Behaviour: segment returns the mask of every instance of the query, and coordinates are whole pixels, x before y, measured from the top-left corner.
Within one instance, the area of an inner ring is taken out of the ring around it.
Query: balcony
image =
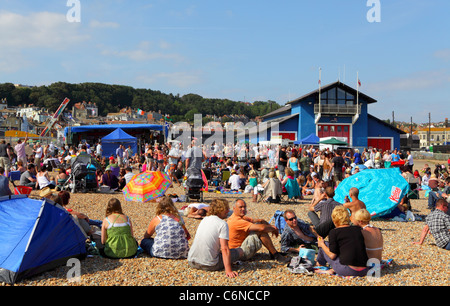
[[[319,104],[315,104],[314,107],[314,113],[317,114],[321,113],[322,114],[343,115],[353,115],[360,114],[361,112],[361,105],[357,106],[358,105],[330,105],[324,104],[320,105],[320,112],[319,109]]]

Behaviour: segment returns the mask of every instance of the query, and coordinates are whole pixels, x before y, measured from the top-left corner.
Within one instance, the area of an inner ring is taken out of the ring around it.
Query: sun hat
[[[53,189],[52,191],[49,187],[45,187],[40,191],[39,196],[42,198],[47,197],[52,195],[53,193]]]

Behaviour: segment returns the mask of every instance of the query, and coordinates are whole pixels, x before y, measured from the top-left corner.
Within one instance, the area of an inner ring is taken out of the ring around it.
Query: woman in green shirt
[[[133,235],[133,229],[131,221],[127,215],[123,214],[121,204],[119,200],[115,198],[109,200],[106,211],[106,216],[103,221],[101,233],[101,241],[105,248],[101,251],[101,255],[110,258],[118,259],[119,258],[130,258],[135,256],[137,252],[138,246],[137,242]]]

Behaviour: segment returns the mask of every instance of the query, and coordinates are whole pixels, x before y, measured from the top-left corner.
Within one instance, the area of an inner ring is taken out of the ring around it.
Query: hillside
[[[97,83],[87,83],[73,84],[62,82],[58,82],[47,86],[25,87],[17,87],[10,83],[0,84],[0,98],[6,98],[9,106],[16,106],[33,104],[38,107],[48,108],[51,112],[56,110],[65,97],[69,98],[71,101],[67,109],[71,109],[73,104],[82,101],[89,101],[96,104],[99,110],[99,115],[104,116],[111,112],[118,112],[121,108],[130,107],[137,109],[141,109],[147,112],[160,110],[164,114],[169,114],[174,121],[192,121],[195,114],[223,116],[233,114],[245,115],[251,119],[263,115],[282,106],[273,101],[258,101],[251,103],[246,103],[224,99],[216,99],[204,98],[196,94],[176,95],[163,93],[159,91],[148,89],[138,89],[128,86]]]

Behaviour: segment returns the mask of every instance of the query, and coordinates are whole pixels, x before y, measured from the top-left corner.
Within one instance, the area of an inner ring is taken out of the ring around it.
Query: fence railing
[[[358,113],[361,113],[361,105],[357,106],[358,105],[339,105],[315,104],[314,107],[314,111],[316,114],[320,112],[320,113],[325,114],[347,114],[354,115]]]

